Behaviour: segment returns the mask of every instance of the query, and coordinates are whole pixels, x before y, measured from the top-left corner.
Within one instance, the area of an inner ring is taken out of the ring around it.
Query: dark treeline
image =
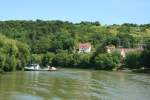
[[[117,47],[132,48],[136,47],[140,44],[149,44],[150,38],[150,24],[139,25],[126,23],[121,25],[102,25],[98,22],[87,22],[75,23],[59,21],[47,21],[37,20],[35,21],[0,21],[0,70],[9,71],[18,69],[22,69],[26,65],[30,63],[40,63],[42,67],[49,65],[53,66],[70,67],[79,67],[88,68],[101,69],[110,70],[118,66],[122,63],[126,67],[133,68],[142,67],[146,67],[150,66],[150,50],[149,46],[145,47],[144,52],[140,53],[135,52],[128,55],[125,60],[122,60],[120,54],[116,52],[112,54],[106,53],[105,46],[113,44]],[[92,49],[91,53],[78,53],[77,49],[78,43],[85,43],[89,41],[92,45]]]

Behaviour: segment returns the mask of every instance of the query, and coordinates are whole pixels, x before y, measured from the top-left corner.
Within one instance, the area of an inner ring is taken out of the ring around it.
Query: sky
[[[45,20],[57,20],[68,21],[72,22],[77,23],[81,21],[98,21],[102,24],[117,24],[128,23],[145,24],[150,23],[150,0],[0,0],[0,20],[34,20],[38,19]]]

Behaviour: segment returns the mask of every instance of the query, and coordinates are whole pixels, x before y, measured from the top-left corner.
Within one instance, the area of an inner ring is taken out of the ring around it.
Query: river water
[[[59,71],[51,72],[29,72],[16,72],[6,73],[2,75],[0,75],[0,100],[150,100],[150,75],[148,74],[125,73],[121,72],[117,72],[95,71],[88,70],[74,69],[60,69]]]

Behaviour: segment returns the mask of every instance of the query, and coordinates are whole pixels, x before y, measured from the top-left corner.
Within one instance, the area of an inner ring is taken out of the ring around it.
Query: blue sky
[[[150,23],[150,0],[0,0],[0,20],[33,20],[37,19],[48,20],[59,20],[75,22],[86,21],[98,21],[102,23],[103,24],[117,24],[126,23],[124,22],[132,23],[143,24]]]

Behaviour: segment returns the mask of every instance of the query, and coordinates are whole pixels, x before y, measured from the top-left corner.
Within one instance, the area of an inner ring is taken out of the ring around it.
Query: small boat
[[[24,70],[27,71],[54,71],[58,70],[54,67],[49,67],[48,65],[48,68],[42,68],[38,65],[40,64],[31,64],[28,66],[24,67]]]
[[[54,67],[51,67],[50,66],[49,71],[55,71],[58,70]]]
[[[40,69],[40,68],[39,64],[31,64],[25,67],[24,68],[25,71],[35,71]]]

